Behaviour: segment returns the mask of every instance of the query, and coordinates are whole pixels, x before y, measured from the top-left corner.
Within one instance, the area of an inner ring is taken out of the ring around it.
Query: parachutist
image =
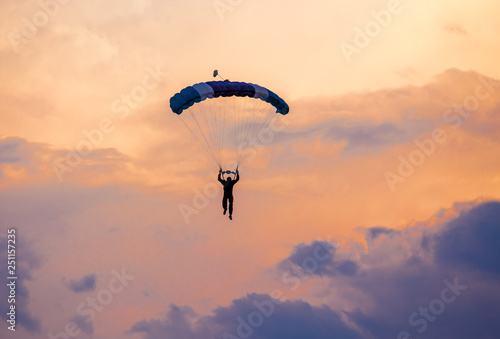
[[[219,181],[224,187],[223,209],[226,215],[229,200],[229,217],[232,221],[233,199],[233,187],[239,179],[238,166],[236,172],[228,171],[223,172],[221,164],[226,163],[239,164],[246,160],[250,160],[249,154],[255,153],[254,141],[258,141],[264,144],[271,140],[273,131],[279,131],[283,126],[279,127],[273,124],[276,115],[288,115],[290,108],[287,103],[274,92],[257,84],[235,81],[233,82],[220,76],[218,71],[214,69],[213,76],[218,81],[211,81],[199,83],[186,87],[170,98],[170,107],[173,113],[177,114],[182,121],[219,168]],[[179,208],[183,214],[198,214],[198,210],[183,205]],[[230,180],[223,180],[223,174],[232,175]],[[233,158],[226,158],[229,154]]]
[[[229,202],[229,219],[232,220],[233,204],[234,197],[233,196],[233,188],[235,184],[239,181],[239,172],[236,168],[236,177],[234,181],[230,176],[225,181],[222,177],[224,173],[220,167],[218,176],[218,180],[223,186],[224,196],[223,194],[222,205],[224,210],[223,213],[225,215],[228,208],[228,200]]]

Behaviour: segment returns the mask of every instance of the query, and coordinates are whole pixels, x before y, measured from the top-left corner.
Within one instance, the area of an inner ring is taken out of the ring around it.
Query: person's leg
[[[227,209],[227,200],[228,200],[226,196],[223,196],[222,205],[224,210],[223,213],[225,216]]]
[[[234,199],[232,195],[230,198],[229,196],[229,214],[230,218],[232,216],[233,208],[233,201]]]

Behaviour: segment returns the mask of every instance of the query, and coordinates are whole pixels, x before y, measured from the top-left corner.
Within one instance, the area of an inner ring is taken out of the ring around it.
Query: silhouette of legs
[[[225,195],[222,200],[222,205],[224,210],[223,213],[225,216],[227,209],[227,201],[228,199]]]
[[[222,202],[223,210],[224,208],[223,214],[225,215],[228,208],[228,200],[229,202],[229,217],[232,221],[233,203],[234,197],[232,196],[228,197],[224,196]]]
[[[232,196],[228,199],[229,201],[229,217],[232,221],[233,206],[233,203],[234,197]]]

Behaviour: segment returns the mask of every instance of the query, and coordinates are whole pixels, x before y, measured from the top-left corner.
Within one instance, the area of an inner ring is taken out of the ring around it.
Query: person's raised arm
[[[222,170],[220,167],[218,177],[218,181],[221,183],[223,183],[222,176],[221,178]]]
[[[236,175],[235,182],[234,183],[238,182],[240,178],[239,174],[239,170],[237,168],[236,171]]]

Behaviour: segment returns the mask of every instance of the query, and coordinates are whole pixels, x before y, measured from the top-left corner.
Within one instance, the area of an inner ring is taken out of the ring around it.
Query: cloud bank
[[[317,282],[325,282],[330,286],[314,293],[322,293],[325,300],[331,300],[326,304],[316,305],[304,300],[285,300],[278,294],[249,294],[233,301],[231,305],[217,307],[211,315],[198,315],[189,307],[170,306],[164,318],[139,321],[131,327],[130,332],[143,334],[145,339],[169,338],[256,338],[260,339],[283,338],[357,338],[361,339],[382,338],[417,338],[421,335],[431,339],[493,338],[500,335],[496,320],[500,314],[500,278],[497,264],[500,253],[500,202],[487,202],[461,212],[457,217],[433,227],[411,226],[399,232],[379,227],[365,229],[368,248],[360,252],[356,261],[336,261],[336,248],[328,242],[315,241],[310,244],[298,244],[290,255],[276,266],[279,271],[288,270],[298,278],[300,274],[289,268],[294,264],[305,272],[313,273]],[[363,302],[353,303],[351,309],[339,309],[334,298],[352,298]],[[305,264],[308,258],[321,258],[322,262],[313,269]],[[358,268],[347,273],[337,268],[348,262]],[[392,252],[393,257],[385,257],[387,248]]]

